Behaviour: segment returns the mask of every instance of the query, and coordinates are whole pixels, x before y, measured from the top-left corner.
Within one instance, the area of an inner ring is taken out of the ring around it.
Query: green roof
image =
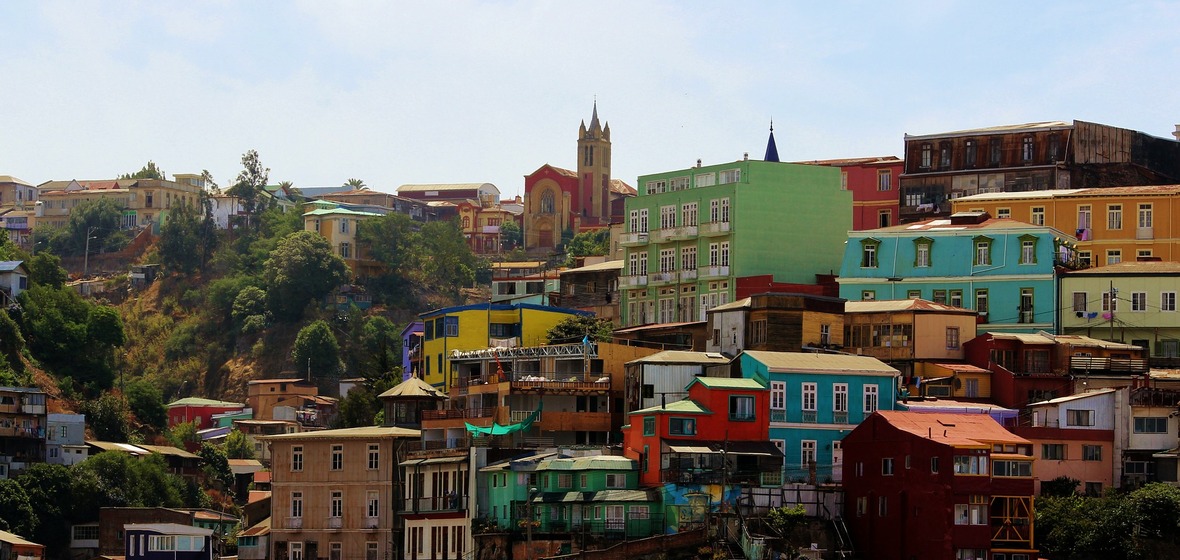
[[[304,213],[304,216],[334,215],[339,214],[359,216],[370,217],[376,217],[381,215],[379,214],[370,212],[356,211],[343,208],[321,208]]]
[[[170,408],[176,406],[207,406],[230,407],[244,407],[245,405],[241,403],[223,401],[193,397],[179,399],[165,406]]]
[[[765,390],[766,388],[759,382],[753,379],[747,378],[732,378],[710,377],[696,377],[689,383],[689,387],[695,383],[699,383],[711,389],[733,389],[756,390]]]
[[[642,489],[633,490],[616,489],[612,490],[604,490],[593,492],[581,492],[577,491],[565,492],[545,492],[533,498],[533,503],[568,503],[591,502],[653,502],[659,499],[654,490]]]
[[[552,458],[542,461],[537,467],[537,471],[544,470],[633,470],[637,467],[635,461],[626,457],[611,455],[597,455],[584,457],[564,458]]]
[[[710,410],[695,402],[689,399],[685,399],[663,406],[652,407],[631,412],[632,415],[637,414],[663,412],[701,414],[711,414]]]

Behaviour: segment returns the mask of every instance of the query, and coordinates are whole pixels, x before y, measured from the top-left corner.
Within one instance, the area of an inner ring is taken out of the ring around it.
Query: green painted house
[[[554,452],[549,452],[507,460],[492,464],[480,469],[477,487],[479,491],[480,515],[489,529],[496,529],[502,531],[515,531],[522,530],[521,520],[527,519],[527,502],[531,489],[536,489],[538,482],[537,465],[542,461],[558,455]]]
[[[851,221],[852,193],[841,188],[841,172],[836,168],[765,161],[745,160],[710,166],[702,166],[638,177],[639,196],[625,200],[626,222],[618,243],[625,248],[624,267],[619,281],[623,325],[706,320],[706,310],[736,299],[737,278],[771,274],[777,282],[815,284],[816,273],[833,273],[839,269]]]

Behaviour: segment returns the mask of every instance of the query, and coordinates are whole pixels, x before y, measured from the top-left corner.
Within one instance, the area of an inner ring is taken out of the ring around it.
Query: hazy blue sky
[[[300,186],[336,185],[353,176],[390,193],[405,182],[492,182],[507,196],[523,191],[523,176],[545,163],[574,168],[578,123],[589,119],[594,98],[613,132],[613,175],[635,185],[637,175],[739,159],[744,152],[761,159],[772,117],[782,160],[794,160],[901,154],[903,135],[1044,120],[1089,120],[1168,137],[1179,119],[1180,2],[569,2],[90,1],[63,3],[4,0],[0,3],[0,171],[36,184],[47,180],[109,178],[155,160],[168,174],[210,170],[223,186],[236,176],[242,152],[257,148],[274,181],[289,180]]]

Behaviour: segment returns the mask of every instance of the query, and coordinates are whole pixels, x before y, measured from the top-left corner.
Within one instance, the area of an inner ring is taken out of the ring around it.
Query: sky
[[[233,183],[245,151],[256,149],[273,182],[290,181],[296,186],[333,186],[358,177],[374,190],[393,192],[402,184],[490,182],[507,198],[523,192],[523,177],[545,164],[575,169],[578,125],[589,121],[594,102],[612,134],[612,176],[635,186],[640,175],[737,160],[763,157],[771,119],[782,161],[901,155],[904,136],[1025,122],[1076,119],[1123,127],[1169,139],[1180,118],[1180,2],[995,1],[985,2],[425,1],[45,1],[3,0],[0,5],[0,175],[13,175],[35,185],[50,180],[114,178],[153,161],[168,174],[209,172],[222,187]]]

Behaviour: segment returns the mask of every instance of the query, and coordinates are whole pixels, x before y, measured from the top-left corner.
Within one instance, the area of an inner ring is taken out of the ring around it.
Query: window
[[[932,240],[925,238],[921,238],[916,240],[915,241],[915,250],[916,254],[915,261],[915,267],[924,268],[930,266],[930,252]]]
[[[1138,228],[1151,228],[1153,223],[1153,215],[1152,204],[1138,204]]]
[[[939,473],[939,457],[931,457],[930,463],[930,467],[931,473]]]
[[[878,210],[878,228],[890,227],[892,220],[892,211],[887,209],[883,210]]]
[[[863,290],[862,293],[862,301],[875,301],[875,291],[871,290]]]
[[[987,266],[991,265],[991,252],[992,240],[989,238],[980,236],[975,238],[974,237],[975,255],[974,266]]]
[[[379,493],[375,491],[368,491],[366,494],[366,513],[367,517],[377,518],[380,513],[379,500]]]
[[[858,497],[856,500],[856,515],[859,517],[864,516],[867,512],[867,497]]]
[[[1044,225],[1044,206],[1033,206],[1033,225]]]
[[[878,409],[878,401],[879,391],[877,385],[868,385],[863,387],[863,412],[866,414],[870,414],[874,412]]]
[[[343,500],[341,491],[332,491],[330,495],[330,502],[329,517],[334,517],[338,518],[342,516],[343,508]]]
[[[303,511],[303,496],[302,492],[292,492],[291,497],[291,517],[296,518],[301,518]]]
[[[380,464],[379,455],[379,444],[368,444],[368,459],[367,463],[368,469],[373,470],[378,469]]]
[[[1172,312],[1176,311],[1176,292],[1162,292],[1161,295],[1160,311]]]
[[[695,419],[689,418],[669,418],[669,433],[672,435],[686,435],[690,436],[696,434],[695,425]]]
[[[669,229],[675,227],[676,212],[676,208],[674,205],[660,206],[660,229]]]
[[[948,142],[942,142],[940,145],[940,168],[945,169],[949,168],[951,164],[951,144]]]
[[[882,458],[882,476],[892,476],[894,471],[893,458]]]
[[[770,409],[781,410],[785,409],[785,398],[786,394],[785,387],[785,382],[773,381],[770,384],[770,402],[769,407]]]
[[[848,409],[848,385],[844,383],[833,384],[833,412],[840,413],[846,413]]]
[[[1036,264],[1036,239],[1025,238],[1021,240],[1021,249],[1020,264]]]
[[[1083,461],[1102,461],[1102,445],[1083,445],[1083,457]]]
[[[878,512],[879,516],[883,517],[887,515],[888,511],[888,501],[886,496],[878,496]]]
[[[820,344],[824,346],[831,344],[830,331],[830,324],[820,324]]]
[[[1022,161],[1027,163],[1033,161],[1034,149],[1034,140],[1032,136],[1025,136],[1022,142]]]
[[[725,184],[741,182],[741,169],[733,169],[731,170],[724,170],[719,173],[719,184]]]
[[[660,270],[661,273],[666,273],[676,271],[675,263],[676,249],[661,249],[659,254]]]
[[[1117,294],[1117,290],[1113,293],[1116,297],[1112,298],[1112,293],[1110,292],[1103,292],[1102,296],[1103,298],[1102,307],[1102,311],[1117,311]]]
[[[651,416],[643,417],[644,436],[651,436],[655,435],[656,422],[656,418]]]
[[[1146,292],[1132,292],[1131,296],[1132,304],[1132,311],[1137,311],[1139,312],[1146,311]]]
[[[801,466],[807,470],[816,461],[816,452],[817,442],[814,440],[801,440]]]
[[[553,191],[547,191],[542,194],[540,204],[540,213],[545,214],[551,214],[555,213],[555,197]]]
[[[1085,267],[1089,267],[1093,264],[1091,251],[1087,250],[1080,250],[1077,252],[1078,256],[1078,262],[1080,266]]]
[[[378,560],[380,556],[379,553],[378,542],[366,542],[365,560]],[[461,540],[457,539],[453,541],[457,544],[461,542]]]
[[[1167,433],[1167,417],[1134,417],[1134,433]]]
[[[877,176],[878,184],[878,191],[891,191],[892,177],[891,170],[878,170]]]
[[[953,457],[954,465],[954,474],[977,475],[984,475],[988,474],[988,457],[981,455],[957,455]]]
[[[1067,426],[1094,426],[1094,410],[1080,409],[1067,409],[1066,414]]]
[[[569,489],[573,487],[573,474],[559,474],[557,478],[558,482],[558,487],[562,489]]]
[[[627,483],[625,474],[617,473],[612,474],[608,473],[606,476],[606,488],[625,488]]]
[[[988,518],[989,510],[987,502],[987,496],[977,495],[973,495],[969,497],[970,504],[955,504],[955,525],[985,525],[989,522]]]
[[[816,411],[817,391],[817,383],[808,382],[802,384],[802,410],[812,412]]]
[[[977,289],[975,295],[975,303],[976,311],[980,314],[986,314],[989,312],[988,301],[988,289]]]
[[[967,140],[965,143],[964,162],[966,167],[973,167],[976,165],[977,157],[977,144],[975,140]]]
[[[1122,229],[1122,204],[1112,204],[1107,206],[1108,220],[1107,228],[1111,230],[1118,230]]]
[[[959,327],[946,327],[946,348],[949,350],[958,350],[960,347],[960,331]]]
[[[343,466],[343,445],[337,444],[331,445],[331,470],[342,470]]]
[[[991,165],[999,165],[1001,162],[1002,147],[999,139],[992,138],[989,142],[989,153],[990,151],[989,160]]]
[[[696,226],[698,222],[698,207],[696,202],[691,203],[682,204],[681,211],[682,215],[681,224],[683,226]]]
[[[932,165],[932,160],[933,148],[931,143],[923,143],[920,147],[920,167],[924,169],[929,169]]]
[[[1092,209],[1091,205],[1078,205],[1078,223],[1077,228],[1079,231],[1091,229],[1092,225]]]
[[[1032,477],[1032,463],[1029,461],[998,460],[993,462],[993,476],[998,477]]]
[[[877,252],[880,242],[874,239],[861,239],[862,251],[861,268],[877,268],[878,262]]]
[[[1042,449],[1041,458],[1047,460],[1065,460],[1065,444],[1042,444]]]
[[[730,202],[729,198],[721,198],[720,201],[720,212],[719,221],[727,224],[730,220],[730,216],[729,212],[730,206]]]
[[[1087,302],[1088,294],[1085,292],[1073,292],[1072,296],[1073,304],[1073,311],[1078,312],[1083,312],[1087,311]]]
[[[1108,265],[1117,264],[1121,262],[1121,250],[1117,249],[1111,249],[1106,251],[1106,264]]]
[[[303,470],[303,446],[292,446],[291,465],[291,471],[296,472]]]
[[[997,208],[997,218],[1002,219],[1009,219],[1011,216],[1011,212],[1010,208]]]
[[[729,266],[730,250],[730,243],[727,241],[720,243],[720,266],[724,267]]]
[[[754,404],[755,400],[753,396],[741,396],[735,395],[730,397],[729,412],[729,419],[732,421],[754,421],[755,417]]]
[[[329,551],[328,560],[343,560],[342,549],[342,543],[338,542],[331,542],[329,545]]]
[[[1056,134],[1051,134],[1049,137],[1048,158],[1049,162],[1054,162],[1058,161],[1060,154],[1060,135]]]

